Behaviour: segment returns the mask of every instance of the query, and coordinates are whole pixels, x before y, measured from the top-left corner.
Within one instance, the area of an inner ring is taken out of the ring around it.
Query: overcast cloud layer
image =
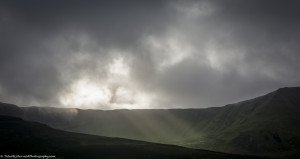
[[[300,86],[300,1],[294,0],[217,0],[195,1],[98,1],[84,0],[80,1],[40,0],[1,0],[0,5],[0,100],[24,106],[36,105],[41,106],[71,107],[104,109],[135,108],[167,108],[190,107],[197,108],[223,105],[255,97],[282,87],[295,86]]]

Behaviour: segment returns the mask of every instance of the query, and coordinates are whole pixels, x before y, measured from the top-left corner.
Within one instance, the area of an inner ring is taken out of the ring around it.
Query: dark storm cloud
[[[59,99],[63,96],[68,96],[68,91],[73,83],[81,79],[86,78],[97,83],[106,84],[109,90],[108,97],[115,98],[118,88],[122,88],[123,92],[128,88],[132,94],[143,92],[153,95],[151,107],[196,107],[217,106],[253,97],[284,86],[297,86],[300,82],[299,70],[300,48],[298,44],[300,40],[299,1],[254,0],[248,1],[244,0],[176,1],[37,1],[0,1],[0,86],[1,100],[23,105],[63,105]],[[108,69],[117,60],[121,58],[130,69],[130,78],[126,80],[115,81]],[[112,108],[106,102],[106,106],[100,106],[97,108]],[[133,101],[124,95],[123,101]]]
[[[298,9],[300,3],[296,1],[288,1],[284,3],[281,1],[229,1],[209,1],[212,12],[207,15],[194,17],[192,22],[187,24],[185,19],[184,24],[179,26],[178,30],[182,30],[188,35],[190,42],[195,46],[196,50],[192,57],[193,60],[188,59],[180,63],[175,67],[171,69],[166,81],[163,85],[170,89],[172,93],[179,93],[179,97],[187,96],[183,100],[193,101],[187,97],[192,97],[199,98],[191,105],[196,105],[200,103],[204,105],[219,105],[253,97],[273,90],[279,87],[299,85],[299,78],[298,74],[299,66],[298,62],[300,49],[298,44],[299,40],[299,17],[300,13]],[[208,55],[209,50],[217,58],[216,63],[220,70],[214,69],[205,63],[204,56]],[[211,46],[208,50],[203,49],[207,45],[208,41],[212,41]],[[193,62],[198,55],[202,62]],[[183,28],[189,28],[187,31]]]
[[[81,50],[92,52],[100,46],[111,47],[127,46],[134,44],[141,35],[150,31],[150,27],[155,30],[163,21],[156,17],[163,15],[161,2],[155,3],[129,1],[120,3],[116,1],[85,1],[19,1],[1,1],[1,45],[1,85],[7,96],[19,96],[26,101],[31,101],[26,99],[31,97],[42,103],[51,103],[52,98],[57,98],[56,95],[65,83],[60,79],[60,74],[64,74],[64,70],[60,70],[60,65],[66,61],[71,61],[76,51]],[[81,47],[81,42],[76,40],[78,34],[86,34],[91,40],[93,44],[87,44],[88,46]],[[93,67],[89,60],[82,64],[76,64],[75,69],[89,66]],[[27,104],[32,102],[24,102]]]

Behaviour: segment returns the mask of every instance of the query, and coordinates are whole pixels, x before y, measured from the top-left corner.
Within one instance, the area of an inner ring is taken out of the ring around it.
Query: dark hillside
[[[178,145],[196,148],[233,153],[252,154],[279,156],[284,156],[292,154],[299,154],[300,148],[300,87],[282,88],[263,96],[234,104],[230,104],[222,107],[217,107],[201,109],[160,109],[138,110],[93,110],[67,109],[46,107],[22,107],[21,109],[14,106],[12,107],[21,118],[28,120],[41,122],[56,128],[71,131],[111,137],[117,137],[161,143]]]
[[[53,155],[57,158],[88,159],[98,158],[115,159],[123,158],[126,159],[133,159],[137,158],[142,159],[164,158],[177,159],[183,158],[188,159],[202,158],[213,159],[224,159],[228,158],[233,159],[255,159],[260,157],[248,156],[234,155],[209,151],[184,148],[177,146],[159,144],[116,138],[101,137],[97,136],[66,132],[53,129],[43,124],[32,122],[28,122],[18,118],[4,116],[0,116],[0,150],[1,154],[10,155]]]

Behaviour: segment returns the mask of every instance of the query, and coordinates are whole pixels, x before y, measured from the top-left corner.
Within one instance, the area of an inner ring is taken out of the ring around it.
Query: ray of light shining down
[[[202,134],[191,129],[191,125],[182,120],[178,118],[174,112],[169,112],[173,110],[146,110],[140,109],[142,110],[138,110],[124,111],[120,112],[124,118],[125,118],[133,129],[137,130],[138,134],[136,134],[131,138],[135,139],[137,137],[147,141],[148,140],[154,141],[160,143],[165,143],[170,141],[175,142],[180,145],[181,143],[177,141],[182,140],[182,136],[186,136],[186,139],[190,138],[191,139],[196,137],[200,140]],[[150,128],[145,131],[145,127]],[[165,122],[159,122],[163,120]]]

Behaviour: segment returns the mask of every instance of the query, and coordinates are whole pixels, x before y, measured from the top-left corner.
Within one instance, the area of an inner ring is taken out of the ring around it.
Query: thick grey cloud
[[[282,87],[300,85],[299,71],[300,67],[300,48],[298,44],[300,40],[299,2],[295,0],[280,1],[268,0],[217,0],[195,1],[55,1],[40,1],[36,0],[22,1],[7,1],[0,1],[0,93],[1,101],[15,103],[21,105],[49,105],[53,106],[109,109],[120,108],[157,108],[218,106],[254,97]]]

